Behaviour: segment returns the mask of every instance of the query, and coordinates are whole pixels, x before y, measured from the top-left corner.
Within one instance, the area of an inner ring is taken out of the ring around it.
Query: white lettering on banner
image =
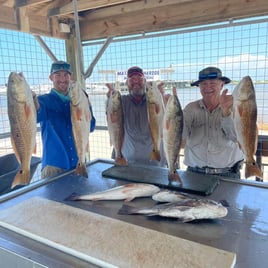
[[[147,81],[155,81],[160,80],[160,70],[158,69],[151,69],[147,70],[143,70],[145,77]],[[116,74],[116,81],[121,82],[125,82],[127,78],[127,72],[126,70],[124,71],[117,71]]]

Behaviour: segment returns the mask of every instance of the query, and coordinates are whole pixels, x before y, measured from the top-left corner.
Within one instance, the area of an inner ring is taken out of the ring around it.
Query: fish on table
[[[113,146],[115,154],[115,165],[119,165],[124,166],[128,165],[128,163],[122,153],[122,148],[124,140],[124,120],[122,104],[121,96],[120,91],[114,89],[108,97],[106,107],[106,111],[108,130],[110,138],[111,145]]]
[[[36,111],[32,95],[32,92],[25,78],[22,73],[11,72],[8,79],[7,92],[7,98],[8,116],[10,124],[11,136],[11,141],[13,149],[20,166],[19,170],[16,175],[12,183],[11,188],[13,188],[18,185],[25,185],[29,184],[31,179],[30,172],[30,166],[32,154],[35,152],[36,147],[36,133],[37,129],[36,116]]]
[[[235,88],[232,94],[233,98],[233,115],[234,125],[239,145],[243,152],[245,156],[245,177],[248,178],[254,176],[262,179],[262,173],[256,162],[254,158],[257,148],[258,137],[257,120],[257,106],[254,86],[250,76],[245,76],[239,83]]]
[[[162,95],[155,82],[148,82],[146,85],[146,96],[147,110],[149,123],[149,127],[151,135],[153,145],[153,149],[150,155],[150,160],[155,160],[159,161],[161,160],[160,149],[162,137],[162,125],[164,113],[164,103]]]
[[[128,202],[138,197],[147,197],[151,196],[157,192],[160,191],[160,188],[156,186],[151,184],[141,183],[129,183],[131,184],[126,184],[121,186],[115,187],[107,190],[89,194],[85,194],[81,195],[74,193],[69,197],[66,199],[75,201],[82,200],[96,201],[105,200],[125,200],[125,202]]]
[[[86,161],[89,160],[89,145],[90,123],[92,116],[90,110],[90,103],[87,95],[83,89],[78,81],[71,84],[70,91],[71,120],[72,126],[73,136],[78,157],[78,160],[75,171],[75,174],[85,176],[87,179],[88,175],[86,165]]]
[[[170,182],[174,182],[181,183],[181,179],[177,171],[179,167],[179,156],[181,145],[182,140],[183,122],[183,113],[180,102],[177,95],[175,86],[173,89],[173,94],[169,98],[165,108],[165,111],[163,121],[163,142],[165,155],[169,171],[168,174],[168,178]]]
[[[175,202],[182,201],[188,199],[196,199],[196,198],[188,194],[175,191],[167,190],[161,190],[153,195],[152,194],[152,198],[154,201],[161,202]]]
[[[166,203],[158,205],[155,205],[151,207],[146,207],[138,208],[124,204],[118,212],[118,214],[125,215],[135,214],[139,214],[149,216],[158,216],[172,218],[176,218],[184,222],[188,222],[196,220],[209,219],[215,219],[224,217],[228,214],[228,210],[222,204],[212,200],[204,199],[186,199],[179,201],[170,203]]]

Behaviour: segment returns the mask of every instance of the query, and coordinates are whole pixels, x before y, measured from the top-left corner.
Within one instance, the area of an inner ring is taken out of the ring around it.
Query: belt
[[[187,169],[190,171],[201,173],[208,174],[222,174],[230,172],[233,172],[233,169],[231,168],[217,168],[205,167],[201,168],[197,167],[188,167]]]

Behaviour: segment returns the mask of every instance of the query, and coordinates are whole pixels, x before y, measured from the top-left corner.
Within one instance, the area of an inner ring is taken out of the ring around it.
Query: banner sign
[[[147,81],[155,81],[160,80],[160,70],[158,69],[150,69],[146,70],[143,70],[145,77]],[[127,70],[123,70],[125,71],[116,71],[116,81],[119,82],[125,82],[127,78]]]

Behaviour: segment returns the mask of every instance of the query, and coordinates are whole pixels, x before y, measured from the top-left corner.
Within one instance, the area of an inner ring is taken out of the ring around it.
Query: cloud
[[[244,76],[246,75],[250,75],[254,80],[261,80],[265,78],[265,70],[267,69],[268,63],[268,58],[263,55],[241,54],[240,55],[223,57],[218,60],[217,66],[223,70],[225,70],[225,74],[228,75],[234,79],[239,79]]]

